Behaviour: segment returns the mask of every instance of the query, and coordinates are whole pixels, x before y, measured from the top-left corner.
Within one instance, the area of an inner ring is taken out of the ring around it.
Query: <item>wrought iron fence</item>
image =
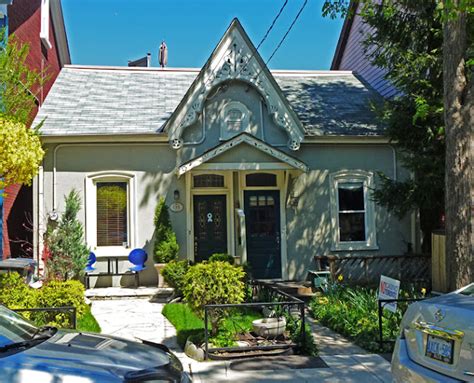
[[[15,309],[11,310],[18,313],[29,312],[33,313],[42,312],[49,313],[54,312],[65,313],[69,312],[70,317],[71,329],[76,329],[77,325],[77,311],[76,307],[70,306],[65,306],[63,307],[55,307],[35,308],[31,308]]]
[[[383,319],[382,321],[384,310],[384,306],[389,303],[397,303],[397,308],[399,308],[398,303],[410,303],[423,300],[426,298],[402,298],[398,299],[378,299],[378,314],[379,336],[379,346],[381,350],[384,344],[388,343],[391,344],[395,343],[396,339],[392,339],[384,340],[383,337]]]
[[[256,281],[252,282],[253,297],[252,302],[237,304],[212,304],[204,306],[204,343],[205,359],[208,359],[212,353],[224,352],[233,353],[238,352],[265,351],[282,349],[282,350],[304,345],[305,339],[305,303],[301,300],[290,295],[264,282]],[[282,314],[286,311],[288,316],[298,315],[300,344],[290,341],[283,344],[282,343],[269,345],[260,345],[241,347],[209,347],[209,320],[214,310],[245,309],[263,309],[265,307],[274,311],[277,315]],[[261,299],[266,301],[258,301]]]

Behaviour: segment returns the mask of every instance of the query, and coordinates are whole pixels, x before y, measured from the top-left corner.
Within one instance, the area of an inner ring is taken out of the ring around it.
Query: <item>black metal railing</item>
[[[262,296],[262,291],[265,291],[266,301],[261,301],[236,304],[210,304],[204,306],[204,334],[205,358],[209,360],[209,354],[217,352],[230,352],[265,351],[290,348],[304,345],[305,339],[305,303],[301,300],[290,295],[268,284],[255,281],[253,284],[253,300],[257,299]],[[244,309],[256,309],[265,307],[270,308],[277,313],[282,313],[286,310],[289,315],[294,315],[295,311],[290,310],[296,306],[300,321],[300,332],[300,344],[297,344],[292,341],[283,344],[261,345],[242,347],[209,347],[209,318],[213,310]]]
[[[69,312],[70,317],[71,329],[76,329],[77,325],[77,311],[76,307],[70,306],[65,306],[63,307],[55,307],[35,308],[31,308],[15,309],[11,310],[18,313],[29,312],[33,313],[38,312],[44,312],[48,313],[53,312],[58,312],[60,313]]]
[[[398,299],[378,299],[378,314],[379,336],[379,346],[381,350],[384,344],[391,344],[395,343],[396,339],[392,339],[384,340],[383,337],[383,324],[382,317],[383,319],[384,306],[390,303],[397,303],[397,309],[398,307],[398,303],[412,303],[418,301],[424,300],[426,298],[402,298]]]

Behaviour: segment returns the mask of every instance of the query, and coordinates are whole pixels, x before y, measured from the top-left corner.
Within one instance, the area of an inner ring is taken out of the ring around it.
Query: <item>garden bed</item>
[[[319,323],[341,334],[369,352],[392,352],[394,344],[385,344],[381,347],[379,343],[379,326],[377,292],[373,289],[358,287],[351,288],[341,285],[334,285],[322,296],[314,298],[310,304],[311,313]],[[398,336],[401,319],[408,305],[407,301],[399,304],[396,313],[385,311],[382,319],[383,339],[394,339]],[[401,291],[400,296],[407,298],[419,298],[423,294],[416,294],[413,290],[409,293]]]

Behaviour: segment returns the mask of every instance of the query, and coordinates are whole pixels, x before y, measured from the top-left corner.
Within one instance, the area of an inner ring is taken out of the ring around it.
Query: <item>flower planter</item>
[[[274,338],[278,336],[283,334],[286,328],[286,320],[283,316],[278,318],[266,318],[254,320],[252,323],[254,333],[265,338]]]

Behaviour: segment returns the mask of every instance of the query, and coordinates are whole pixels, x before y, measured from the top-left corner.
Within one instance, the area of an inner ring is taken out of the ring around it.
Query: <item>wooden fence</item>
[[[431,279],[431,255],[427,254],[409,254],[405,255],[339,255],[315,256],[316,263],[321,266],[328,263],[332,279],[337,280],[341,274],[345,283],[353,284],[372,285],[378,284],[381,275],[383,275],[397,279],[404,282],[419,282],[430,283]]]
[[[441,292],[448,292],[448,277],[447,273],[446,252],[446,243],[444,231],[437,231],[432,233],[432,256],[433,254],[432,263],[432,287],[434,291]]]

